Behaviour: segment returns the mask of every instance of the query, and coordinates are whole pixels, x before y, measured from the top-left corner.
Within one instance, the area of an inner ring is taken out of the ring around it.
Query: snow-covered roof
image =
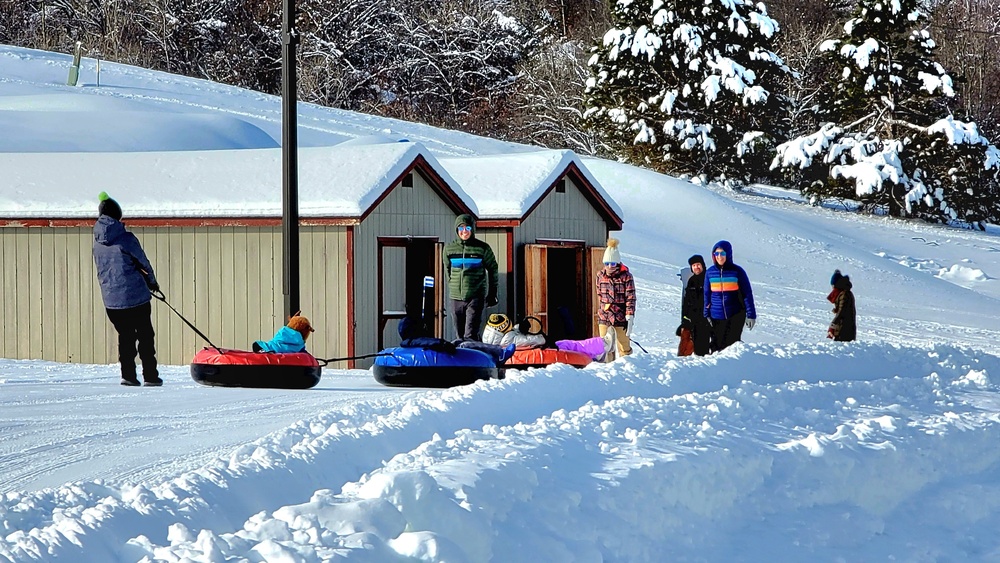
[[[92,218],[96,215],[98,193],[105,190],[121,204],[128,218],[187,217],[280,217],[282,213],[282,170],[280,149],[247,149],[239,150],[114,153],[0,153],[0,218]],[[361,218],[413,163],[423,161],[454,195],[453,202],[460,202],[469,211],[479,214],[474,199],[464,192],[437,160],[420,142],[384,142],[379,140],[326,147],[299,148],[298,157],[299,216],[305,217]]]
[[[546,193],[551,189],[557,180],[571,170],[578,170],[584,184],[581,188],[600,200],[602,210],[615,216],[608,218],[620,224],[624,213],[572,150],[540,150],[530,152],[495,155],[441,158],[441,163],[450,174],[477,203],[481,219],[523,219]]]

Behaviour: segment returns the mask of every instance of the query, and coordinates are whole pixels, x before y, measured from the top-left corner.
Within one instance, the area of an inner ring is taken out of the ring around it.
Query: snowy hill
[[[162,388],[121,388],[116,367],[0,360],[0,561],[590,561],[1000,561],[1000,323],[1000,236],[811,208],[779,190],[763,188],[742,193],[700,186],[620,164],[586,158],[588,167],[625,212],[621,250],[638,283],[637,339],[645,350],[611,364],[511,372],[507,379],[448,390],[403,390],[380,387],[366,371],[325,370],[318,388],[304,392],[204,388],[191,382],[186,366],[164,366]],[[43,155],[69,150],[128,151],[269,148],[280,138],[280,100],[225,86],[103,62],[100,88],[86,60],[79,88],[63,86],[70,57],[0,46],[0,151]],[[694,252],[707,256],[718,239],[730,240],[753,285],[760,323],[734,347],[706,359],[675,357],[681,293],[677,273]],[[524,147],[413,124],[302,104],[300,138],[305,146],[324,146],[374,134],[419,140],[439,157],[524,152]],[[836,267],[852,277],[858,301],[859,342],[844,344],[827,341],[829,277]],[[0,217],[9,203],[15,186],[0,183]]]

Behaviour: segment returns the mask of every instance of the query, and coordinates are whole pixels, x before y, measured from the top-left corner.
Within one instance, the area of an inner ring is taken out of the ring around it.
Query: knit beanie
[[[603,262],[606,263],[612,262],[621,264],[621,256],[618,248],[619,242],[617,239],[609,238],[607,243],[607,247],[603,256]]]
[[[105,215],[113,219],[121,221],[122,215],[122,210],[118,203],[105,192],[102,191],[99,195],[99,208],[98,206],[99,215]]]
[[[288,327],[301,333],[303,337],[303,340],[307,340],[310,334],[315,331],[306,317],[299,315],[297,315],[290,318],[287,324]]]
[[[839,269],[836,269],[831,278],[830,283],[831,286],[835,286],[838,281],[844,277],[841,273]]]
[[[701,255],[696,254],[690,257],[688,261],[688,265],[693,265],[697,263],[701,264],[704,269],[706,266],[704,259]]]
[[[495,313],[490,315],[488,319],[487,326],[491,327],[502,333],[508,333],[512,328],[512,324],[509,318],[504,314]]]

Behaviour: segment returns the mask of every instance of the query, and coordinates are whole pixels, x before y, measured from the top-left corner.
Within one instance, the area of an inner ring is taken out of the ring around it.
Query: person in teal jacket
[[[289,353],[304,352],[306,341],[311,333],[315,331],[307,318],[300,315],[295,315],[289,319],[288,324],[279,329],[270,341],[255,341],[252,348],[254,352]]]
[[[480,341],[483,318],[486,307],[492,307],[498,305],[498,265],[494,254],[489,244],[476,238],[475,233],[476,224],[471,215],[463,214],[457,217],[455,223],[457,238],[444,247],[443,260],[448,283],[448,290],[451,301],[451,311],[458,338]]]

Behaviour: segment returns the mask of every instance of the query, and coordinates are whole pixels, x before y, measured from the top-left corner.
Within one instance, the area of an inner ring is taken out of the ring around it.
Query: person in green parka
[[[457,238],[445,246],[443,256],[452,313],[458,338],[479,341],[485,308],[498,305],[498,265],[494,254],[489,244],[475,237],[475,221],[471,215],[463,214],[457,217],[455,223]]]

